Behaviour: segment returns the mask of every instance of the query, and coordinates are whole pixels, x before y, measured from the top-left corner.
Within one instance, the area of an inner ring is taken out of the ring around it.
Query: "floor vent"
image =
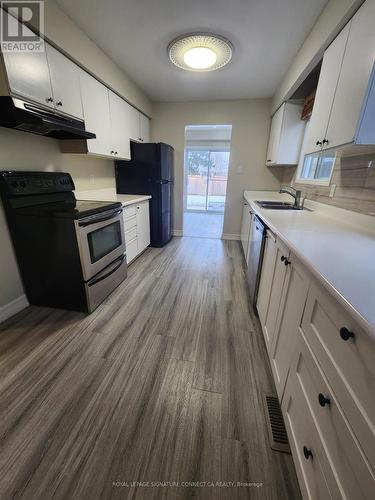
[[[265,411],[267,419],[267,425],[269,433],[271,445],[271,448],[276,451],[287,453],[291,453],[288,439],[280,406],[279,402],[277,397],[273,396],[265,395],[264,398]]]

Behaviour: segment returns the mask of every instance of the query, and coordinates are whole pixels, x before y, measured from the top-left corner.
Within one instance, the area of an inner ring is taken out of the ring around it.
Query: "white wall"
[[[276,176],[277,171],[265,168],[266,151],[269,132],[270,120],[271,101],[267,99],[246,100],[209,102],[165,103],[154,103],[153,118],[151,125],[152,141],[170,143],[175,149],[174,221],[174,230],[181,230],[183,226],[184,151],[185,125],[202,124],[232,124],[231,152],[223,233],[228,234],[238,235],[240,230],[243,190],[248,189],[255,189],[274,190],[280,188],[280,182]],[[238,171],[238,167],[242,167],[243,172]]]
[[[272,113],[283,103],[282,102],[290,97],[312,70],[323,56],[324,51],[342,28],[351,17],[364,0],[329,0],[317,21],[296,55],[291,65],[288,69],[273,98],[272,105]]]

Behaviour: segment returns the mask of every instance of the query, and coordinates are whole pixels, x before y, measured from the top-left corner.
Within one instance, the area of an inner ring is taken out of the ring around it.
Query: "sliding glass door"
[[[185,153],[185,173],[186,191],[185,210],[189,211],[212,212],[223,213],[225,206],[226,191],[230,153],[229,150],[186,148]]]

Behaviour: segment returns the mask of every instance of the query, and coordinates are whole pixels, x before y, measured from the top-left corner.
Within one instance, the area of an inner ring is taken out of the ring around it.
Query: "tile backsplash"
[[[283,171],[281,185],[292,185],[296,188],[302,190],[305,196],[309,199],[369,215],[375,216],[375,154],[368,155],[344,157],[337,159],[334,169],[330,186],[315,186],[307,184],[295,183],[296,167],[286,167]],[[329,197],[332,185],[336,185],[334,196]]]

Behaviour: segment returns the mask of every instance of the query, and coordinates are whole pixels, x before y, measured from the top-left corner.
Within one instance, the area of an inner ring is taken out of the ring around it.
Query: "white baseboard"
[[[172,232],[173,236],[182,237],[183,235],[183,230],[173,230]]]
[[[239,241],[241,239],[239,234],[235,234],[223,233],[221,239],[226,240],[234,240]]]
[[[26,295],[22,295],[9,303],[5,305],[0,307],[0,323],[19,312],[23,309],[29,306],[29,303],[26,297]]]

